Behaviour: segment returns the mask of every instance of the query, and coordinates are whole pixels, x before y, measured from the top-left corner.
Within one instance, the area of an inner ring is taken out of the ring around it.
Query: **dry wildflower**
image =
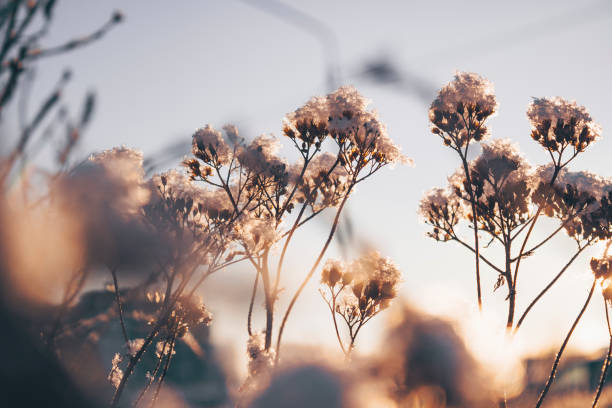
[[[248,253],[256,254],[264,250],[269,249],[281,238],[280,233],[273,220],[264,217],[260,218],[250,214],[242,214],[235,222],[232,234],[234,240],[240,243]]]
[[[298,138],[307,145],[314,144],[320,148],[322,142],[328,134],[329,107],[327,98],[323,97],[314,97],[304,105],[293,112],[286,115],[283,130],[284,135],[292,139]]]
[[[344,352],[349,356],[354,346],[355,340],[359,331],[370,319],[390,305],[391,300],[397,296],[397,287],[400,281],[401,273],[389,258],[382,257],[378,251],[370,251],[346,266],[342,261],[328,260],[324,266],[321,275],[321,282],[330,292],[329,299],[322,289],[321,294],[328,305],[333,319],[339,343]],[[336,314],[342,317],[348,328],[350,340],[349,346],[345,349],[338,330]]]
[[[325,208],[338,206],[347,191],[349,180],[349,175],[343,166],[340,165],[336,156],[326,152],[316,156],[309,164],[305,171],[299,184],[299,189],[295,196],[296,201],[303,203],[309,203],[313,211],[318,211]],[[300,166],[293,166],[290,170],[293,180],[299,177]]]
[[[575,172],[569,172],[564,168],[559,171],[554,183],[550,184],[550,175],[553,164],[540,167],[534,176],[536,188],[533,195],[534,202],[539,205],[547,216],[554,217],[564,221],[564,228],[568,235],[579,240],[606,239],[612,235],[612,212],[610,203],[612,202],[612,180],[585,171]]]
[[[135,357],[135,356],[142,347],[144,344],[144,339],[142,338],[136,338],[138,339],[129,340],[128,344],[127,345],[128,352],[130,356]]]
[[[111,365],[111,369],[107,378],[116,389],[119,385],[124,375],[123,370],[119,366],[122,361],[122,357],[119,353],[115,353],[112,360]]]
[[[409,164],[413,162],[403,155],[399,147],[392,142],[387,133],[386,126],[379,120],[377,112],[366,110],[370,101],[360,95],[354,87],[345,86],[328,95],[329,111],[329,132],[336,142],[345,148],[345,153],[343,157],[345,166],[352,171],[358,171],[368,163],[387,164],[399,163],[404,164]]]
[[[528,107],[527,114],[532,126],[531,137],[548,150],[561,154],[569,146],[573,147],[575,153],[584,151],[589,145],[600,137],[601,129],[594,121],[584,106],[577,105],[576,101],[569,101],[559,97],[550,98],[535,98]]]
[[[331,259],[327,260],[323,267],[321,275],[321,283],[328,286],[333,288],[335,285],[341,281],[345,284],[347,284],[350,282],[346,282],[345,274],[346,270],[343,261]]]
[[[155,353],[157,357],[157,358],[161,358],[165,356],[171,355],[171,356],[176,354],[176,350],[169,345],[169,341],[160,341],[156,343],[156,349]],[[172,353],[171,351],[172,348]]]
[[[125,147],[116,147],[91,156],[89,162],[103,169],[104,176],[96,176],[98,170],[85,163],[74,169],[71,175],[71,183],[77,182],[80,177],[94,176],[97,180],[88,180],[85,182],[96,183],[89,188],[96,194],[92,199],[99,200],[103,198],[103,202],[116,208],[119,213],[131,215],[138,214],[143,206],[148,202],[149,192],[145,185],[142,153]]]
[[[460,149],[469,144],[472,140],[481,141],[489,135],[489,130],[483,123],[496,112],[497,104],[492,83],[475,73],[457,72],[453,80],[439,91],[438,95],[431,105],[429,112],[429,118],[432,125],[432,133],[437,134],[442,138],[444,143],[456,149]]]
[[[257,137],[247,146],[239,152],[238,159],[244,167],[255,172],[260,175],[273,176],[282,177],[286,172],[287,162],[279,157],[278,153],[281,147],[278,139],[270,135],[263,134]]]
[[[602,278],[603,280],[612,278],[612,255],[608,255],[601,258],[592,258],[590,262],[590,266],[593,273],[596,279]]]
[[[183,296],[178,299],[166,322],[160,329],[160,334],[166,338],[181,338],[186,335],[189,330],[202,325],[209,326],[212,322],[212,315],[205,306],[202,301],[198,296],[192,295],[191,297]]]
[[[232,153],[230,148],[223,138],[221,133],[213,128],[209,125],[204,126],[206,127],[197,130],[193,135],[192,148],[193,155],[205,163],[216,167],[230,163]]]
[[[438,241],[447,241],[451,239],[451,233],[460,220],[464,218],[464,209],[461,202],[456,194],[448,189],[434,188],[425,194],[421,200],[419,206],[419,214],[425,221],[433,227],[432,231],[426,234]]]

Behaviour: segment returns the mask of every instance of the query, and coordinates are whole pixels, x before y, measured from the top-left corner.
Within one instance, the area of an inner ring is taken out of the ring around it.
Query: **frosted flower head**
[[[260,218],[250,213],[243,213],[234,224],[233,239],[241,243],[248,252],[254,254],[258,253],[263,250],[271,248],[280,238],[280,234],[273,219],[265,218]]]
[[[575,152],[582,152],[593,142],[601,136],[601,128],[592,118],[584,106],[577,105],[575,101],[566,100],[560,97],[552,97],[550,98],[535,98],[528,107],[527,114],[532,126],[531,137],[548,150],[561,154],[566,147],[573,146]]]
[[[95,184],[88,187],[93,192],[97,192],[96,197],[90,197],[94,200],[103,199],[107,201],[112,197],[112,205],[121,213],[129,215],[137,214],[148,201],[149,193],[144,181],[143,156],[141,152],[125,147],[115,147],[115,148],[91,155],[87,162],[76,167],[71,173],[70,183],[74,185],[82,182]],[[104,199],[103,195],[109,195]]]
[[[490,134],[488,129],[483,122],[497,111],[497,103],[492,83],[484,78],[474,73],[457,72],[453,80],[443,87],[439,92],[436,98],[431,104],[429,112],[429,118],[432,125],[432,132],[441,136],[446,145],[451,145],[455,148],[461,148],[473,140],[480,141],[486,138]]]
[[[338,206],[340,202],[347,190],[349,182],[349,175],[344,167],[339,162],[337,156],[326,152],[317,155],[308,165],[301,179],[298,178],[302,167],[301,165],[293,166],[290,170],[291,178],[293,182],[298,183],[299,188],[295,196],[296,200],[301,203],[307,202],[312,207],[313,211],[318,211],[325,208]]]
[[[246,148],[242,149],[238,155],[239,162],[246,168],[253,171],[262,176],[269,177],[273,177],[279,179],[288,177],[287,170],[288,165],[286,161],[278,156],[278,152],[280,149],[280,144],[279,140],[271,135],[262,134],[254,139]]]
[[[107,378],[110,381],[114,388],[118,388],[118,387],[122,380],[124,375],[123,371],[119,366],[122,361],[122,357],[119,353],[115,353],[112,360],[111,365],[111,369]]]
[[[275,353],[273,349],[266,350],[264,346],[264,336],[260,333],[253,333],[249,338],[247,342],[248,370],[248,376],[244,384],[241,388],[241,392],[253,392],[267,385],[270,379],[274,365]]]
[[[206,163],[215,166],[225,165],[229,163],[232,155],[232,151],[223,138],[221,133],[207,124],[204,128],[198,129],[194,134],[192,138],[192,152],[194,156]]]
[[[609,239],[612,235],[612,180],[600,177],[592,173],[584,171],[570,172],[565,169],[560,169],[553,185],[550,184],[550,169],[554,166],[550,165],[541,167],[537,172],[541,179],[534,193],[534,202],[543,208],[544,213],[548,216],[566,220],[564,228],[568,235],[577,239]]]
[[[499,219],[502,218],[506,228],[513,229],[521,225],[529,219],[531,208],[531,195],[533,188],[531,167],[519,152],[517,147],[507,140],[494,140],[483,144],[483,151],[477,158],[468,163],[470,174],[469,183],[462,166],[457,170],[453,176],[449,178],[449,182],[455,195],[465,202],[470,203],[474,198],[474,204],[477,210],[479,227],[493,235],[501,234]],[[470,204],[466,210],[468,219],[473,222],[473,216]],[[440,228],[444,229],[443,223]]]
[[[341,282],[346,285],[352,281],[352,277],[348,274],[345,266],[343,262],[339,260],[329,259],[331,260],[327,260],[323,267],[321,275],[321,283],[328,286],[332,288],[338,283]]]
[[[191,296],[183,296],[178,299],[173,309],[164,325],[160,329],[160,335],[166,338],[170,338],[174,337],[181,338],[185,336],[189,330],[202,325],[209,326],[212,322],[212,315],[205,306],[202,301],[198,296],[193,295]]]
[[[602,278],[603,280],[612,278],[612,255],[608,255],[601,258],[592,258],[590,262],[590,266],[593,273],[596,279]]]
[[[409,164],[413,162],[403,155],[400,148],[389,138],[386,126],[380,121],[376,111],[370,111],[366,109],[370,101],[359,94],[355,87],[345,86],[328,95],[329,111],[329,132],[336,142],[345,148],[346,152],[342,158],[347,162],[343,164],[351,168],[361,169],[366,163],[391,164],[396,163]]]
[[[452,237],[448,234],[459,222],[464,216],[464,210],[458,197],[448,189],[434,188],[426,193],[419,203],[419,215],[434,229],[426,234],[437,241],[449,241]]]
[[[136,338],[138,339],[129,340],[128,344],[127,345],[128,352],[130,356],[134,357],[142,347],[144,344],[144,339],[142,338]]]
[[[309,144],[316,144],[318,148],[328,133],[328,129],[329,107],[327,98],[323,97],[312,97],[305,105],[286,115],[283,130],[284,135],[292,139],[298,138],[303,142]]]
[[[352,275],[353,279],[351,286],[352,293],[359,301],[359,305],[362,314],[376,313],[388,306],[391,300],[397,296],[397,290],[401,277],[401,273],[389,258],[382,257],[378,251],[370,251],[354,261],[347,268]]]
[[[497,197],[508,201],[504,204],[509,204],[514,208],[518,203],[520,208],[515,208],[526,212],[531,186],[531,167],[519,151],[517,146],[506,140],[497,139],[482,145],[482,153],[470,163],[472,184],[473,182],[476,194],[484,199],[497,195]]]
[[[386,128],[375,111],[367,110],[370,101],[364,97],[353,86],[343,86],[324,97],[314,97],[302,107],[287,115],[283,131],[285,135],[294,140],[298,139],[302,140],[302,154],[308,152],[312,143],[319,149],[324,138],[329,135],[345,150],[344,164],[348,168],[356,166],[360,168],[369,162],[382,164],[393,163],[412,163],[400,151],[399,147],[394,144],[388,136]]]

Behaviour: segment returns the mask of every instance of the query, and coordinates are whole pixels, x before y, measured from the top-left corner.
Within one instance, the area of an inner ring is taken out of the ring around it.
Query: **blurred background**
[[[612,65],[612,4],[606,1],[423,2],[338,0],[334,1],[220,0],[174,2],[63,0],[58,4],[46,44],[59,44],[104,22],[116,8],[123,11],[126,21],[94,45],[45,60],[31,91],[32,100],[42,100],[67,67],[73,71],[72,81],[63,94],[67,103],[78,106],[87,90],[97,93],[96,114],[72,160],[83,159],[90,153],[122,144],[143,151],[151,173],[176,166],[189,151],[192,131],[208,123],[218,128],[227,123],[236,123],[243,137],[252,138],[263,133],[281,134],[282,118],[315,95],[322,95],[341,85],[351,84],[371,100],[393,139],[416,164],[380,171],[371,182],[361,184],[350,204],[328,257],[350,257],[371,246],[393,259],[403,272],[402,297],[426,314],[448,316],[482,359],[501,359],[508,352],[489,327],[503,328],[507,304],[504,291],[493,292],[496,274],[482,266],[484,315],[478,318],[472,255],[453,243],[439,243],[425,237],[426,227],[416,214],[419,200],[428,189],[446,184],[446,179],[459,165],[455,154],[428,130],[428,108],[436,93],[458,70],[476,72],[494,82],[500,111],[489,123],[494,138],[511,138],[534,166],[548,162],[547,152],[529,138],[530,129],[525,112],[532,97],[561,96],[584,105],[603,128],[603,137],[571,165],[573,170],[588,170],[610,178],[612,83],[608,68]],[[602,250],[598,247],[583,254],[526,320],[513,351],[525,356],[556,350],[583,303],[592,282],[587,261]],[[211,330],[212,340],[238,371],[246,369],[246,315],[253,274],[246,265],[212,277],[201,293],[216,319]],[[313,279],[299,300],[284,337],[285,344],[323,345],[338,352],[327,308],[317,291],[319,279]],[[518,313],[561,268],[575,249],[571,240],[560,234],[535,257],[526,259],[519,286]],[[280,296],[279,308],[284,309],[289,296],[310,268],[301,259],[314,259],[329,225],[319,220],[300,232],[290,252],[283,284],[288,290]],[[609,340],[601,302],[594,302],[576,330],[569,348],[599,357]],[[384,348],[382,333],[385,317],[374,320],[361,335],[358,352],[366,353]],[[51,165],[51,157],[41,156],[37,165]],[[8,129],[19,125],[7,114]],[[263,317],[257,314],[255,322],[263,326]]]

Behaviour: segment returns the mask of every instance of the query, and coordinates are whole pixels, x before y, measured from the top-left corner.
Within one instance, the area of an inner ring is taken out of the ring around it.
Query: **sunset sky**
[[[348,212],[354,231],[351,257],[363,246],[372,246],[393,259],[403,272],[402,295],[407,301],[432,314],[447,314],[463,323],[472,322],[476,309],[473,256],[454,243],[438,243],[425,236],[427,228],[417,215],[418,202],[426,190],[443,185],[458,166],[458,157],[429,132],[427,110],[438,89],[451,79],[456,70],[477,72],[494,83],[500,111],[489,123],[494,138],[511,138],[534,166],[548,162],[548,154],[529,137],[530,128],[525,112],[532,97],[561,96],[584,104],[603,129],[602,138],[575,161],[570,169],[591,171],[611,178],[612,126],[611,28],[612,3],[550,0],[535,2],[448,1],[422,2],[337,0],[284,1],[317,21],[304,26],[305,17],[277,7],[276,2],[262,0],[258,8],[248,1],[227,0],[182,2],[62,0],[56,10],[56,18],[45,44],[55,45],[99,27],[116,8],[124,11],[126,21],[97,43],[74,52],[46,60],[35,85],[33,101],[47,93],[67,65],[75,75],[64,96],[71,106],[78,107],[87,89],[95,89],[100,101],[94,119],[78,151],[82,157],[93,151],[124,145],[142,150],[146,157],[177,141],[189,142],[192,131],[209,123],[217,128],[232,121],[247,139],[266,132],[281,135],[282,117],[312,97],[329,92],[328,65],[338,66],[336,85],[351,84],[372,101],[393,140],[415,161],[416,167],[385,168],[360,186],[350,201]],[[522,351],[534,352],[559,345],[584,301],[591,283],[588,261],[600,248],[582,255],[527,320],[518,339]],[[215,317],[213,338],[242,352],[246,341],[246,310],[253,273],[246,265],[212,279],[203,294]],[[307,288],[290,320],[285,342],[320,343],[337,349],[328,310],[317,292],[318,277]],[[561,234],[543,250],[525,261],[518,284],[518,313],[569,259],[575,246],[567,236]],[[329,222],[313,221],[293,243],[279,307],[284,310],[288,297],[308,270],[323,243]],[[608,344],[601,298],[597,296],[576,332],[571,345],[588,352]],[[496,275],[486,268],[482,270],[485,318],[505,324],[505,289],[492,293]],[[394,63],[402,80],[392,84],[378,84],[363,73],[367,66],[378,59]],[[357,349],[365,351],[381,346],[385,314],[364,330]],[[554,222],[541,222],[538,227],[552,232]],[[341,256],[337,245],[327,255]]]

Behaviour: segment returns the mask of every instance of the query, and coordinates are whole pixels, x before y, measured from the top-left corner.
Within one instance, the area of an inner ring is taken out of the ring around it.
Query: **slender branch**
[[[252,314],[254,303],[255,298],[257,290],[259,275],[259,271],[257,270],[250,300],[248,312],[247,323],[247,330],[250,337],[252,334]]]
[[[120,298],[119,287],[116,272],[116,267],[112,267],[114,268],[109,268],[112,276],[114,285],[115,299],[117,304],[120,323],[121,325],[122,331],[126,345],[129,347],[129,340],[124,319],[123,308],[122,303]]]
[[[521,246],[517,260],[514,273],[514,280],[516,281],[518,274],[519,268],[528,240],[539,217],[543,209],[540,205],[537,210],[535,215],[531,221],[531,223]],[[549,185],[553,186],[558,174],[561,169],[556,162],[555,165],[555,169],[550,181]]]
[[[172,356],[176,342],[176,327],[175,332],[170,342],[170,347],[169,351],[163,371],[158,381],[158,384],[153,397],[151,401],[150,407],[154,406],[156,402],[164,380],[167,374],[172,358]]]
[[[299,296],[314,273],[326,251],[335,233],[339,221],[340,215],[354,185],[354,183],[351,183],[337,211],[331,230],[323,247],[311,269],[294,295],[284,315],[279,331],[276,344],[276,355],[275,362],[278,363],[280,354],[280,344],[282,339],[282,335],[289,315]]]
[[[474,237],[474,246],[476,278],[477,292],[477,297],[479,310],[482,310],[482,300],[480,278],[480,253],[478,231],[478,217],[476,209],[476,198],[471,183],[471,179],[469,171],[469,167],[467,161],[467,151],[469,146],[468,142],[466,146],[465,155],[460,153],[466,177],[472,212],[473,217]]]
[[[516,326],[514,331],[515,335],[527,315],[533,307],[544,295],[556,282],[563,274],[580,254],[585,248],[587,248],[592,241],[590,240],[583,246],[579,248],[579,249],[568,262],[561,270],[551,281],[536,297],[529,305],[523,313]]]
[[[493,269],[499,273],[504,275],[504,271],[500,268],[496,266],[479,252],[479,257],[488,265]],[[463,241],[455,235],[451,238],[456,241],[474,253],[476,253],[476,250],[471,246]]]
[[[602,371],[592,406],[592,408],[596,408],[597,404],[602,392],[605,381],[606,380],[612,357],[612,329],[610,323],[607,300],[603,297],[606,318],[610,341],[609,342],[609,346],[607,354],[602,367]]]
[[[590,290],[586,301],[580,312],[575,320],[564,341],[555,359],[550,375],[546,384],[536,404],[536,408],[539,408],[542,404],[554,380],[559,363],[563,353],[577,325],[579,321],[583,315],[592,297],[596,284],[596,280],[594,280]]]
[[[307,201],[305,201],[302,206],[298,215],[285,241],[282,249],[280,258],[277,266],[277,270],[274,284],[274,288],[273,290],[275,294],[277,292],[280,280],[281,271],[287,249],[290,242],[292,238],[294,233],[300,224],[301,217],[302,217],[307,206]]]

